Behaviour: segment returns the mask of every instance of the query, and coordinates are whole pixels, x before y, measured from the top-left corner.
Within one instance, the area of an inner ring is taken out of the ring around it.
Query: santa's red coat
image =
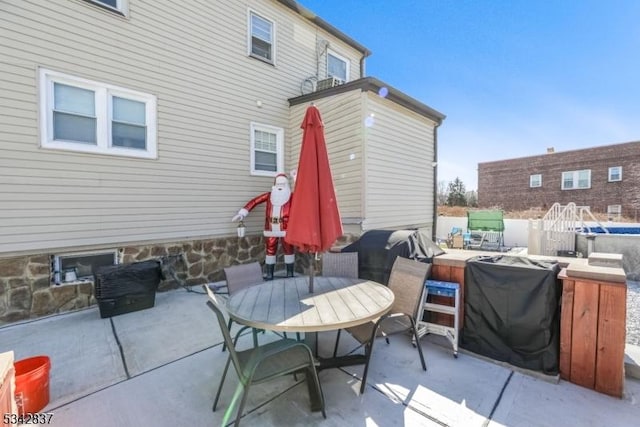
[[[266,207],[264,232],[264,236],[283,237],[288,225],[292,197],[283,205],[280,208],[279,217],[276,217],[280,227],[281,233],[274,231],[273,227],[274,221],[274,216],[273,212],[274,208],[270,198],[272,192],[266,192],[250,200],[243,208],[250,212],[253,209],[259,204],[266,202]]]

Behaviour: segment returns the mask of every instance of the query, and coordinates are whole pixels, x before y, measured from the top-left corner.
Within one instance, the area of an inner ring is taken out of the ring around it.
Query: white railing
[[[588,207],[584,206],[578,207],[575,203],[571,202],[566,205],[562,205],[555,203],[549,210],[542,219],[534,220],[529,220],[529,228],[528,253],[541,255],[556,256],[559,251],[575,251],[575,234],[579,231],[585,231],[590,232],[590,226],[584,221],[588,217],[607,233],[607,228],[598,221],[593,215]]]

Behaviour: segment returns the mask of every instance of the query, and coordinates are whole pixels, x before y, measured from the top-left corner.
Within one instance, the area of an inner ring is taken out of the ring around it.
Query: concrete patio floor
[[[237,379],[234,372],[229,372],[217,412],[210,410],[227,354],[221,352],[222,338],[212,312],[205,305],[206,295],[180,289],[157,294],[155,307],[101,320],[97,307],[0,328],[0,352],[14,350],[16,361],[39,354],[51,357],[50,403],[42,412],[52,413],[51,425],[68,427],[79,426],[202,426],[225,425],[225,411],[236,389]],[[455,360],[451,349],[441,337],[426,336],[421,343],[428,366],[427,373],[421,370],[417,352],[405,336],[394,336],[389,346],[382,340],[376,341],[365,393],[358,395],[362,366],[325,370],[319,373],[326,402],[327,419],[310,411],[306,385],[290,376],[251,388],[242,424],[265,426],[533,426],[537,427],[582,426],[630,427],[640,425],[640,380],[627,378],[624,399],[613,398],[563,381],[556,383],[463,353]],[[320,354],[332,351],[334,334],[320,334]],[[343,334],[343,349],[355,347],[355,342]],[[258,336],[261,343],[278,338],[274,333]],[[240,339],[239,347],[251,345],[251,337],[246,335]]]

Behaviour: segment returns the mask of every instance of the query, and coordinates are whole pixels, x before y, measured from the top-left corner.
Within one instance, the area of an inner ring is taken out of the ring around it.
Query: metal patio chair
[[[261,265],[257,262],[252,262],[252,263],[230,266],[223,269],[226,279],[228,294],[231,295],[244,288],[264,282]],[[254,346],[258,345],[257,337],[258,329],[252,329],[252,330]],[[229,318],[227,327],[230,331],[233,322],[231,318]],[[224,352],[226,348],[226,343],[223,343],[222,351]],[[240,331],[246,330],[248,326],[243,326]]]
[[[296,340],[284,339],[246,350],[238,351],[235,346],[239,335],[233,340],[225,320],[226,308],[218,301],[218,297],[208,286],[204,285],[209,299],[206,303],[215,314],[225,342],[227,346],[229,355],[219,385],[212,408],[215,412],[230,363],[232,364],[238,376],[242,390],[241,397],[236,393],[225,413],[225,420],[231,414],[238,398],[241,398],[234,425],[238,427],[246,401],[249,389],[252,385],[262,383],[283,376],[298,372],[305,372],[311,405],[311,411],[321,411],[324,418],[326,418],[324,399],[321,387],[315,366],[315,360],[309,347],[305,344]]]
[[[427,370],[416,328],[416,319],[420,310],[420,305],[425,284],[430,271],[431,265],[413,260],[397,257],[391,270],[388,286],[394,293],[395,299],[391,310],[385,315],[375,321],[345,329],[365,348],[366,361],[360,391],[361,395],[365,388],[373,345],[376,337],[384,337],[389,344],[388,336],[397,333],[411,331],[416,344],[423,370]],[[339,335],[338,335],[334,352],[334,358],[337,352]]]
[[[327,252],[322,255],[322,276],[329,276],[358,278],[358,252],[342,252],[338,253],[332,252]]]

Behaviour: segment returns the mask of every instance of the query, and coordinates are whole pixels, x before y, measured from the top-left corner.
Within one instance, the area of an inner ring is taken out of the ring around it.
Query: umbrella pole
[[[314,285],[315,265],[315,261],[316,253],[309,253],[311,257],[309,265],[310,266],[309,277],[309,285],[308,289],[309,293],[314,293]]]

